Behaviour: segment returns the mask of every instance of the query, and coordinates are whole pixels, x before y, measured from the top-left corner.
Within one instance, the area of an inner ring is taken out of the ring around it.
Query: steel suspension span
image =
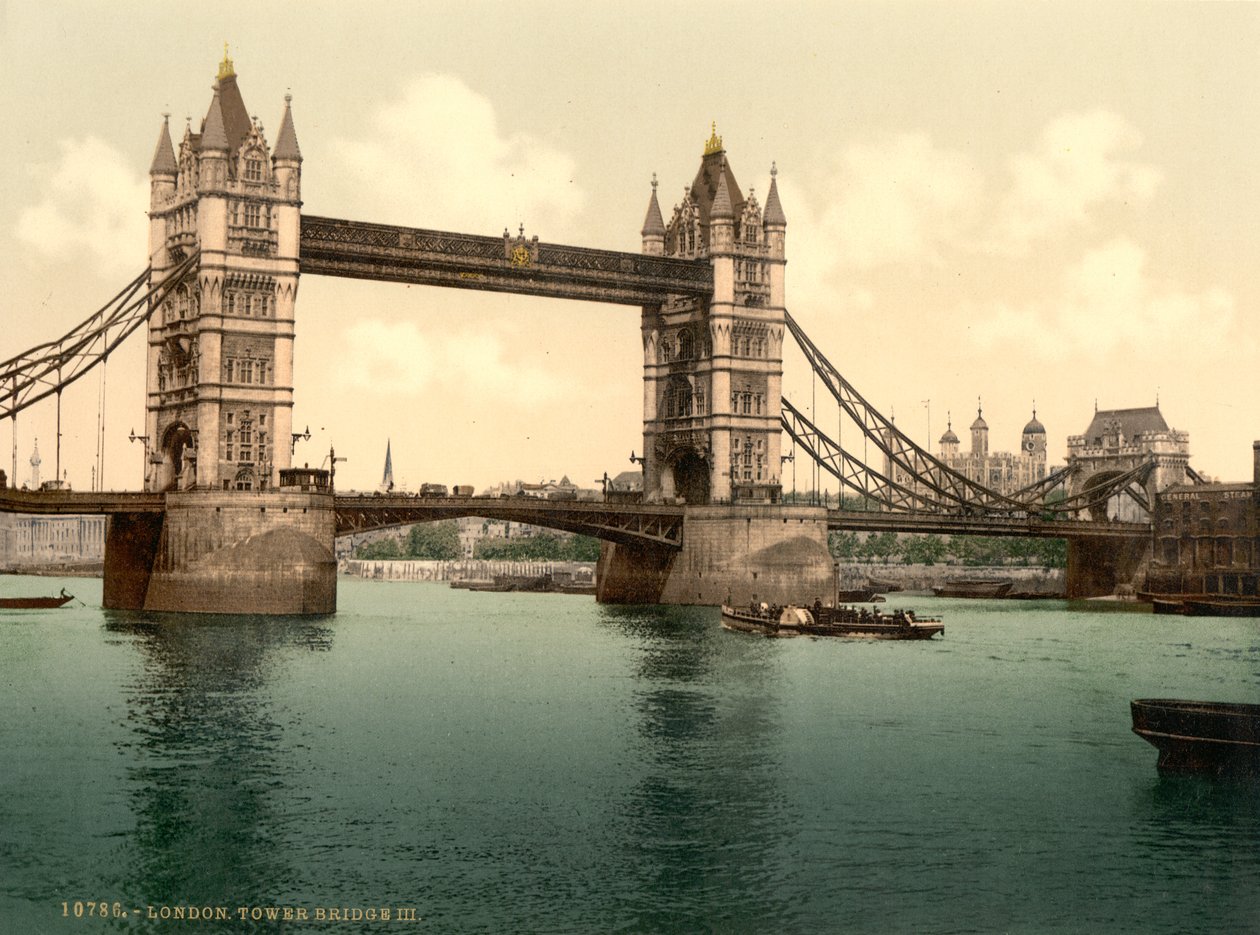
[[[1047,503],[1044,495],[1067,480],[1071,468],[1061,468],[1042,480],[1007,495],[987,487],[953,469],[914,442],[871,405],[827,359],[791,315],[785,312],[786,325],[812,368],[844,413],[859,427],[864,446],[870,443],[888,466],[881,472],[828,435],[786,399],[781,400],[783,429],[816,463],[840,482],[841,487],[891,512],[924,512],[948,514],[1006,516],[1016,513],[1076,514],[1090,509],[1121,493],[1128,496],[1149,513],[1150,506],[1141,487],[1155,466],[1153,459],[1076,495]]]
[[[169,290],[197,266],[199,252],[193,252],[156,283],[151,282],[151,267],[146,269],[101,308],[59,339],[43,343],[0,363],[0,418],[14,417],[24,409],[61,391],[107,359],[110,353],[144,323],[161,304]]]

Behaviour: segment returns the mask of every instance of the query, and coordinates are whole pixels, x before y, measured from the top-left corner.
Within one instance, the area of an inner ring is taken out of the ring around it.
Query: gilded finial
[[[233,63],[229,56],[228,43],[224,42],[224,57],[219,66],[217,77],[220,80],[235,76]]]
[[[654,193],[658,186],[657,174],[654,171],[652,175],[651,185],[654,191]]]
[[[704,151],[705,156],[723,151],[722,139],[716,134],[716,123],[714,120],[711,125],[711,136],[705,145]]]
[[[770,172],[772,178],[777,177],[777,163],[774,161],[772,161],[772,166]]]

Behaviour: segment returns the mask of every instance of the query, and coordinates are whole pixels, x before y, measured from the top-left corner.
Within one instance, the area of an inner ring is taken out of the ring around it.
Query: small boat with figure
[[[888,613],[847,606],[827,607],[816,601],[813,606],[754,604],[745,609],[722,605],[722,625],[728,629],[776,637],[799,636],[825,636],[888,640],[929,639],[945,630],[941,618],[917,616],[914,611],[898,608]]]
[[[61,607],[74,599],[73,595],[67,594],[63,587],[59,596],[42,597],[0,597],[0,609],[48,609]]]
[[[1192,772],[1260,777],[1260,705],[1253,704],[1192,701],[1173,699],[1139,699],[1131,702],[1132,731],[1159,749],[1157,769],[1167,772]]]

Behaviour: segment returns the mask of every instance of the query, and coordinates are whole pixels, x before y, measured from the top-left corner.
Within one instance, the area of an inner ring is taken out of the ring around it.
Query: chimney
[[[1253,485],[1258,493],[1260,491],[1260,441],[1253,441]]]

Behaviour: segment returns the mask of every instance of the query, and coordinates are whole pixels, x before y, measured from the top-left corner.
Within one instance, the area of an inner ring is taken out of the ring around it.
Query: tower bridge
[[[105,601],[107,607],[217,612],[323,613],[335,610],[336,572],[331,543],[339,532],[466,515],[502,518],[596,535],[604,542],[598,575],[600,600],[687,603],[819,593],[830,581],[829,528],[1065,537],[1069,542],[1069,592],[1102,593],[1129,576],[1150,540],[1149,523],[1091,521],[1089,511],[1110,498],[1126,498],[1148,509],[1153,460],[1133,456],[1098,480],[1074,487],[1045,514],[1045,494],[1076,476],[1064,471],[1010,494],[992,490],[919,447],[859,394],[788,313],[785,294],[787,220],[771,165],[764,203],[740,186],[716,126],[705,144],[696,176],[666,222],[653,178],[638,254],[546,243],[520,229],[497,238],[303,214],[301,149],[288,95],[274,142],[246,109],[233,64],[225,55],[205,119],[175,144],[164,120],[150,166],[149,269],[111,302],[65,337],[0,363],[0,419],[61,391],[143,324],[147,334],[144,492],[129,494],[0,491],[0,511],[108,513]],[[361,497],[333,492],[330,477],[291,469],[296,299],[302,275],[323,275],[596,301],[639,308],[643,361],[643,497],[641,503],[581,503],[488,498]],[[877,453],[873,466],[782,399],[784,348],[790,336],[839,408]],[[782,502],[783,436],[874,509],[845,512]]]

